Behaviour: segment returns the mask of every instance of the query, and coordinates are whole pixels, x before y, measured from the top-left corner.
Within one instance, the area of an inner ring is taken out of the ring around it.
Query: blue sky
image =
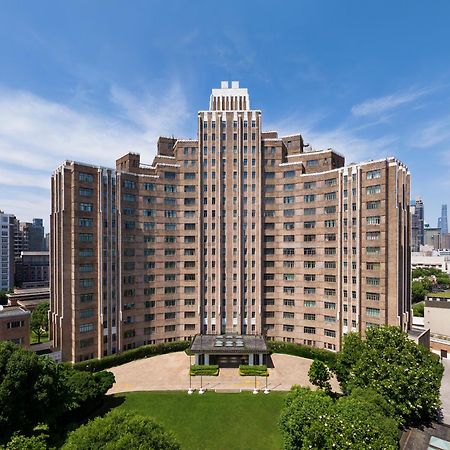
[[[50,174],[66,158],[113,167],[116,158],[129,151],[140,152],[144,162],[150,162],[155,152],[155,142],[160,134],[195,138],[196,112],[207,107],[211,87],[218,87],[221,80],[240,80],[242,86],[249,88],[252,106],[263,111],[264,127],[285,133],[300,132],[315,149],[332,147],[346,155],[349,162],[394,155],[408,165],[412,175],[412,195],[424,198],[426,220],[435,225],[442,203],[450,203],[450,4],[447,0],[421,1],[230,1],[224,2],[198,1],[36,1],[0,0],[0,208],[15,214],[22,220],[43,216],[48,224]]]

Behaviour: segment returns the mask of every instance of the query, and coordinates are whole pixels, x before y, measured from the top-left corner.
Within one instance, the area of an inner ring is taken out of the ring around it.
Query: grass
[[[41,344],[49,341],[49,334],[48,332],[44,332],[41,336],[40,341]],[[38,342],[38,340],[36,336],[33,332],[31,332],[30,337],[30,343],[31,345],[39,343]]]
[[[174,391],[168,392],[133,392],[125,394],[117,394],[116,397],[122,397],[125,401],[118,407],[134,412],[152,417],[166,428],[174,433],[180,443],[182,448],[188,450],[221,450],[225,449],[236,450],[252,449],[265,450],[274,450],[282,448],[281,434],[278,429],[278,421],[286,392],[272,392],[267,395],[260,393],[254,396],[251,392],[235,393],[220,393],[208,392],[201,397],[197,392],[190,396],[185,392]]]

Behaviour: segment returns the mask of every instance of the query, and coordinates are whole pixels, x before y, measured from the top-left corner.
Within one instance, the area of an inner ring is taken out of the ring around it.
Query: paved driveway
[[[109,369],[115,375],[116,383],[108,393],[114,393],[134,391],[165,390],[187,390],[189,386],[189,357],[183,352],[177,352],[135,361]],[[308,380],[308,371],[312,361],[301,357],[279,354],[271,355],[274,368],[269,368],[269,376],[267,380],[269,389],[285,391],[289,390],[293,384],[299,384],[305,386],[312,386]],[[250,390],[254,388],[254,377],[240,377],[238,368],[222,368],[218,377],[203,377],[203,387],[208,389],[229,390]],[[192,377],[192,387],[196,389],[200,388],[200,377]],[[257,388],[264,388],[266,381],[264,377],[257,377]],[[338,390],[338,384],[336,380],[332,380],[332,386],[334,390]]]

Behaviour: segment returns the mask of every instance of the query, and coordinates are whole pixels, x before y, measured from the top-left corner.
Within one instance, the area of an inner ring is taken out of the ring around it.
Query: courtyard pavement
[[[176,352],[135,361],[109,369],[115,376],[116,382],[108,393],[111,394],[123,392],[140,391],[187,390],[189,386],[189,357],[183,352]],[[308,371],[312,360],[294,356],[281,354],[271,354],[273,368],[269,368],[268,386],[269,390],[289,391],[293,384],[312,387],[308,379]],[[255,384],[254,377],[240,377],[238,368],[221,368],[218,377],[203,376],[203,388],[222,391],[252,390]],[[265,377],[257,377],[257,389],[264,389],[266,381]],[[192,388],[199,389],[201,381],[199,376],[192,377]],[[333,390],[338,391],[340,387],[334,378],[331,382]]]

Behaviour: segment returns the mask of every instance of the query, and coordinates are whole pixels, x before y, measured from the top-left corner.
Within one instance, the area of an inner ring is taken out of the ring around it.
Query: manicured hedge
[[[73,368],[77,370],[95,372],[99,371],[140,359],[168,353],[186,350],[190,345],[190,341],[177,341],[173,342],[142,346],[135,349],[125,351],[121,353],[104,357],[100,359],[93,359],[73,364]]]
[[[192,365],[190,369],[190,375],[195,376],[199,376],[201,375],[206,376],[218,376],[219,372],[219,366],[217,365]]]
[[[288,343],[276,341],[267,341],[268,347],[271,353],[279,353],[291,355],[298,356],[310,359],[316,359],[321,361],[328,365],[328,367],[332,369],[335,367],[337,358],[337,353],[332,352],[327,350],[293,343]]]
[[[252,365],[254,366],[246,365],[240,365],[239,368],[239,372],[241,376],[268,376],[268,372],[267,367],[266,365]]]

